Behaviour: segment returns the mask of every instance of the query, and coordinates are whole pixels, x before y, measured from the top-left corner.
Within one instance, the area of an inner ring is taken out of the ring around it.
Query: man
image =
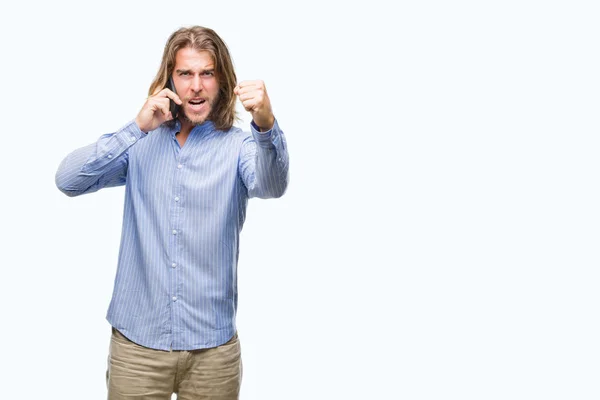
[[[115,133],[103,135],[97,142],[73,152],[64,159],[56,173],[56,184],[68,197],[94,192],[105,187],[125,185],[124,221],[114,291],[107,315],[112,331],[107,380],[109,399],[170,399],[173,392],[181,399],[238,399],[242,369],[239,341],[236,329],[238,239],[244,221],[248,197],[278,198],[286,191],[288,175],[288,156],[285,139],[272,112],[270,102],[263,81],[243,81],[238,84],[227,46],[213,30],[196,26],[175,31],[166,44],[160,68],[149,90],[149,97],[136,118]],[[246,133],[234,127],[236,95],[252,116],[251,133]],[[180,107],[174,119],[170,100]],[[171,77],[175,91],[167,88]]]

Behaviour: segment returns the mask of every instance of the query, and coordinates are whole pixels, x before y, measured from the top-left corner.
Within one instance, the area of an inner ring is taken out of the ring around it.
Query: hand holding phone
[[[180,108],[181,100],[174,90],[175,88],[171,78],[167,83],[166,87],[149,97],[137,116],[135,121],[139,128],[144,132],[148,132],[155,129],[160,125],[165,122],[176,118]]]

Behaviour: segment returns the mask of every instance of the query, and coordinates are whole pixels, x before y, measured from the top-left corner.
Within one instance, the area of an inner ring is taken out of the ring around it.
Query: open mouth
[[[204,99],[191,99],[190,101],[189,99],[189,104],[196,106],[204,104],[206,100]]]

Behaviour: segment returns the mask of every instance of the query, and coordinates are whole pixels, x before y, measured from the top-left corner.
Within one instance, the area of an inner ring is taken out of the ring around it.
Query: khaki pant
[[[150,349],[131,342],[113,327],[108,361],[107,380],[109,400],[139,399],[150,400],[170,400],[172,393],[177,393],[178,400],[198,400],[202,399],[227,400],[238,400],[242,376],[242,368],[240,343],[236,332],[233,338],[223,345],[213,348],[188,351],[165,351]]]

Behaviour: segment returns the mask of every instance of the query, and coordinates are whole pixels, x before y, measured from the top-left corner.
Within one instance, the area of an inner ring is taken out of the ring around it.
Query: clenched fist
[[[246,111],[251,113],[254,123],[259,127],[261,131],[268,131],[273,127],[275,119],[272,110],[271,105],[264,82],[261,80],[252,80],[250,81],[242,81],[234,88],[234,92],[239,98]]]

